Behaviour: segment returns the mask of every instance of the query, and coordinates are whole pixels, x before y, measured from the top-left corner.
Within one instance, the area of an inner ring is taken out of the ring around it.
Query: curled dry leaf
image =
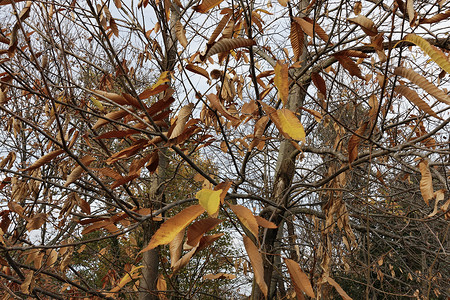
[[[334,287],[341,297],[345,300],[352,300],[352,298],[342,289],[338,283],[331,278],[325,275],[325,279],[328,283]]]
[[[202,277],[204,279],[212,280],[217,279],[235,279],[237,275],[224,273],[219,273],[217,274],[207,274]]]
[[[422,100],[416,92],[403,85],[395,86],[394,90],[405,97],[411,102],[416,105],[419,109],[430,115],[435,117],[436,118],[441,119],[431,108],[426,102]]]
[[[374,36],[378,34],[378,31],[373,21],[366,17],[362,15],[358,15],[357,17],[353,18],[348,18],[347,20],[351,23],[359,25],[364,32],[368,35],[370,36]]]
[[[438,88],[433,84],[429,82],[426,78],[415,72],[414,70],[403,67],[397,67],[394,72],[394,74],[406,78],[423,89],[439,101],[450,105],[450,97],[443,91]]]
[[[119,110],[107,114],[103,117],[105,118],[100,119],[93,125],[93,129],[96,129],[104,125],[108,124],[111,120],[116,121],[128,115],[129,113],[123,110]]]
[[[357,64],[349,57],[347,55],[337,54],[332,55],[337,59],[340,64],[348,71],[351,76],[356,76],[364,80],[366,79],[362,76],[362,75],[361,71]]]
[[[434,194],[432,182],[432,176],[430,170],[428,166],[428,161],[424,160],[421,160],[419,164],[419,168],[421,175],[420,186],[420,190],[424,200],[427,205],[429,205],[429,201],[433,198]]]
[[[206,210],[200,205],[192,205],[182,211],[176,215],[169,219],[165,221],[153,236],[148,245],[138,253],[141,253],[152,249],[160,245],[167,244],[171,242],[181,230],[182,230],[195,219],[202,214]]]
[[[225,14],[222,18],[220,22],[218,24],[212,35],[210,37],[207,44],[213,44],[218,36],[222,31],[225,27],[230,19],[230,17],[233,15],[231,14]]]
[[[187,265],[190,260],[197,250],[197,247],[196,247],[192,249],[174,264],[172,268],[173,271],[172,276],[174,275],[180,270]]]
[[[256,44],[255,40],[243,38],[228,38],[226,39],[222,39],[215,43],[207,52],[204,57],[200,57],[203,61],[207,58],[211,56],[219,53],[226,52],[230,51],[230,50],[242,47],[248,47]]]
[[[169,244],[169,249],[171,264],[172,268],[175,264],[180,258],[182,253],[183,247],[183,241],[185,233],[185,229],[184,229],[179,232]]]
[[[435,202],[434,208],[432,213],[431,213],[426,217],[430,218],[437,214],[438,210],[438,205],[440,201],[444,200],[445,192],[445,190],[443,189],[439,190],[434,192]]]
[[[447,12],[437,14],[430,18],[425,18],[420,20],[419,23],[420,24],[430,24],[439,22],[450,17],[450,10],[445,11]]]
[[[316,72],[312,72],[311,74],[311,78],[313,83],[321,94],[325,97],[326,97],[326,84],[324,80],[320,74]]]
[[[255,280],[258,285],[265,296],[267,297],[268,289],[266,284],[264,280],[264,270],[263,266],[264,266],[261,254],[258,249],[249,237],[243,236],[244,245],[246,249],[248,255],[254,272]]]
[[[298,263],[290,259],[284,258],[285,263],[287,267],[295,290],[297,294],[297,295],[301,295],[303,292],[310,297],[314,299],[315,295],[313,290],[309,279],[306,274],[302,271]]]
[[[256,222],[257,220],[258,225],[264,228],[276,229],[278,226],[272,222],[267,220],[264,218],[259,216],[255,216]]]
[[[179,112],[178,117],[174,126],[172,130],[173,131],[169,131],[170,135],[169,136],[170,139],[173,139],[179,136],[183,133],[186,124],[191,114],[193,107],[194,109],[194,104],[190,103],[181,108]]]
[[[355,15],[359,15],[360,14],[362,9],[362,5],[361,1],[356,1],[353,8],[353,11]]]
[[[364,133],[368,125],[368,122],[364,122],[358,130],[351,137],[348,143],[348,147],[349,163],[350,164],[355,160],[358,154],[358,147],[360,143],[361,140],[360,135],[361,137]]]

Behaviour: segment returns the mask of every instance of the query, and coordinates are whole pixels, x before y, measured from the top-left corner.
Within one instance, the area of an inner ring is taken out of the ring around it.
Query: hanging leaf
[[[445,195],[445,191],[446,190],[442,189],[435,192],[434,191],[435,203],[434,208],[432,213],[431,213],[426,217],[429,218],[430,218],[437,214],[438,210],[438,205],[440,201],[444,200]]]
[[[368,125],[368,122],[364,122],[358,130],[356,130],[355,134],[353,134],[349,140],[348,144],[348,148],[349,164],[350,164],[357,158],[358,152],[358,147],[360,143],[361,139],[360,136],[364,135],[364,131],[365,132]]]
[[[207,44],[208,44],[212,45],[215,41],[218,36],[222,31],[225,27],[230,19],[232,15],[233,14],[227,14],[223,16],[221,20],[218,24],[212,35],[210,37]]]
[[[445,11],[447,12],[437,14],[430,18],[425,18],[420,20],[419,23],[420,24],[431,24],[439,22],[450,17],[450,10]]]
[[[347,19],[350,23],[359,25],[364,32],[368,35],[370,36],[374,36],[378,34],[378,31],[373,21],[366,17],[362,15],[358,15],[357,17],[353,18],[349,18]]]
[[[197,247],[196,247],[192,249],[180,259],[176,262],[172,268],[172,276],[176,274],[179,271],[186,266],[192,257],[197,251]]]
[[[419,168],[421,175],[420,186],[420,190],[424,200],[427,205],[429,205],[429,201],[433,198],[434,194],[432,182],[432,176],[430,170],[428,166],[428,161],[424,160],[421,160],[419,164]]]
[[[220,234],[207,235],[202,237],[196,251],[200,251],[211,245],[211,244],[225,234],[223,233],[218,233]]]
[[[298,296],[299,295],[303,293],[303,292],[308,296],[314,299],[315,295],[311,285],[310,281],[307,276],[301,269],[298,263],[290,259],[284,257],[284,261],[288,269],[295,290]]]
[[[417,85],[423,89],[428,93],[434,97],[439,101],[450,105],[450,97],[443,91],[438,88],[433,84],[429,82],[426,78],[415,72],[414,70],[403,67],[397,67],[394,72],[395,75],[398,75],[408,79],[413,83]]]
[[[185,229],[182,229],[174,238],[169,244],[169,249],[171,264],[172,268],[175,264],[180,258],[182,253],[183,247],[183,241],[185,233]]]
[[[278,95],[281,100],[286,107],[288,99],[289,93],[289,80],[288,67],[287,63],[282,63],[278,60],[275,67],[275,72],[274,83],[278,91]]]
[[[344,300],[353,300],[340,286],[338,283],[331,278],[325,275],[325,279],[329,284],[333,286],[342,298]]]
[[[303,31],[300,26],[297,22],[293,21],[292,23],[291,21],[290,36],[290,40],[291,44],[294,54],[294,61],[298,61],[303,51],[304,45],[304,35]]]
[[[189,226],[187,234],[187,240],[186,244],[193,247],[197,246],[205,233],[213,229],[219,224],[223,221],[222,220],[215,218],[206,218],[208,219],[203,219],[196,222]]]
[[[405,97],[411,102],[417,106],[418,108],[426,113],[439,119],[441,119],[431,108],[426,102],[422,100],[416,92],[403,85],[395,86],[394,90]]]
[[[104,117],[104,119],[100,119],[94,124],[92,128],[95,129],[107,124],[112,120],[116,121],[130,114],[126,111],[122,110],[118,110],[107,114]]]
[[[281,131],[288,135],[292,139],[300,141],[300,140],[305,141],[305,132],[303,126],[298,119],[298,118],[293,112],[288,109],[281,109],[276,111],[279,120],[279,124]]]
[[[78,166],[74,168],[72,172],[68,175],[67,179],[64,185],[64,187],[66,187],[77,180],[82,174],[84,171],[83,167],[79,165]],[[95,160],[95,158],[91,156],[85,156],[80,160],[83,165],[87,167],[88,166]]]
[[[287,7],[287,5],[289,1],[290,0],[278,0],[278,3],[284,7]]]
[[[178,20],[175,24],[175,33],[177,38],[181,45],[185,48],[187,47],[188,43],[185,33],[186,30],[184,28],[181,22]]]
[[[207,12],[214,7],[220,4],[223,0],[203,0],[201,4],[199,5],[194,6],[193,9],[197,12],[201,13],[205,13]]]
[[[47,214],[43,213],[37,213],[29,220],[26,226],[26,229],[29,231],[38,229],[46,222],[47,218]]]
[[[421,37],[414,34],[409,34],[404,37],[404,40],[408,41],[418,46],[437,64],[445,71],[450,74],[450,63],[446,56],[438,49],[434,47],[427,41]]]
[[[348,71],[351,76],[356,76],[364,80],[366,79],[362,76],[362,74],[360,69],[358,66],[352,59],[345,55],[339,54],[334,54],[333,56],[337,59],[340,64]]]
[[[324,80],[320,74],[316,72],[312,72],[311,74],[311,78],[313,83],[321,94],[325,97],[326,97],[326,84]]]
[[[220,196],[222,192],[222,190],[215,191],[208,189],[203,189],[198,192],[197,191],[196,197],[199,201],[200,205],[206,210],[209,215],[213,215],[214,214],[218,211],[220,204]]]
[[[245,236],[243,236],[244,245],[246,249],[248,255],[252,266],[256,282],[265,296],[267,297],[268,289],[266,284],[264,280],[264,270],[263,266],[264,266],[262,258],[260,253],[257,248],[249,237]]]
[[[154,248],[160,245],[168,244],[176,237],[178,233],[182,230],[205,211],[201,205],[192,205],[182,211],[176,215],[169,219],[165,221],[153,236],[148,245],[143,249],[139,253],[145,252]]]
[[[157,281],[156,288],[160,293],[158,293],[158,298],[161,300],[167,300],[169,299],[165,296],[164,292],[167,291],[167,284],[165,280],[163,275],[159,273]]]
[[[235,279],[237,275],[224,273],[219,273],[217,274],[207,274],[202,277],[204,279],[212,280],[219,279]]]
[[[415,0],[406,0],[406,6],[408,18],[409,18],[410,26],[414,26],[414,25],[416,18],[416,13],[414,9],[414,5],[413,1]]]
[[[117,285],[108,292],[111,293],[116,293],[122,289],[125,285],[133,280],[138,278],[140,275],[139,269],[143,268],[145,266],[133,266],[130,271],[126,272],[126,274],[122,277]]]
[[[219,112],[225,117],[233,123],[231,124],[236,124],[241,121],[240,120],[232,115],[230,113],[223,105],[220,101],[219,97],[217,95],[213,94],[208,94],[207,97],[211,104],[211,107],[215,109]]]
[[[262,228],[277,229],[275,228],[279,227],[272,222],[267,220],[266,219],[259,216],[255,216],[255,218],[259,226],[264,227]]]
[[[204,69],[198,66],[191,64],[189,64],[184,67],[188,70],[192,72],[203,76],[209,80],[210,78],[209,73]]]
[[[353,11],[355,15],[359,15],[360,14],[362,9],[362,5],[361,1],[356,1],[353,8]]]
[[[184,132],[185,126],[188,121],[191,114],[193,107],[194,109],[194,104],[190,103],[181,108],[177,117],[176,123],[174,125],[173,130],[169,131],[170,134],[168,134],[169,139],[173,139],[179,136]]]
[[[63,149],[62,149],[58,149],[60,150],[55,150],[43,156],[34,162],[32,165],[22,171],[30,171],[38,168],[48,163],[59,155],[65,152],[64,151]]]
[[[255,40],[243,38],[238,38],[230,39],[232,38],[228,38],[226,39],[222,39],[215,43],[203,57],[201,57],[202,61],[211,56],[219,53],[226,52],[230,51],[230,50],[242,47],[249,47],[256,44]]]
[[[243,206],[239,205],[231,205],[232,204],[229,205],[231,209],[235,214],[243,225],[257,238],[258,236],[258,224],[255,217],[251,211],[247,208]]]

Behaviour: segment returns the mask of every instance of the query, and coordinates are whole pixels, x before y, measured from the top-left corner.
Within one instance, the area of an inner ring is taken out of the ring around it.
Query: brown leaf
[[[394,72],[394,74],[406,78],[423,89],[428,93],[434,97],[439,101],[450,105],[450,97],[443,91],[438,88],[433,84],[429,82],[426,78],[415,72],[414,70],[402,67],[397,67]]]
[[[190,103],[181,108],[177,117],[178,117],[174,125],[173,124],[173,129],[169,131],[168,135],[169,139],[173,139],[179,136],[183,133],[186,124],[191,114],[193,107],[194,109],[194,104]]]
[[[401,86],[395,86],[394,91],[402,95],[408,99],[408,100],[414,104],[421,110],[430,115],[435,117],[436,118],[441,119],[431,108],[426,102],[422,100],[416,92],[403,85],[399,85]]]
[[[276,229],[278,226],[272,222],[267,220],[266,219],[259,216],[255,216],[256,222],[257,220],[258,225],[264,228]]]
[[[218,36],[222,31],[225,27],[230,19],[230,17],[233,15],[231,14],[225,14],[222,18],[220,22],[218,24],[212,35],[210,37],[207,44],[213,44]]]
[[[424,200],[427,205],[429,205],[429,201],[433,198],[434,194],[432,180],[432,176],[430,170],[428,166],[428,161],[424,160],[421,160],[419,164],[419,168],[421,175],[420,186],[420,190]]]
[[[295,290],[298,296],[299,295],[303,293],[303,292],[308,296],[314,299],[315,295],[312,287],[310,281],[307,276],[301,269],[298,263],[290,259],[286,258],[284,258],[285,263],[287,267]]]
[[[187,66],[186,64],[186,69],[192,72],[203,76],[209,80],[210,79],[209,74],[206,70],[198,66],[192,64],[188,64]]]
[[[160,245],[167,244],[171,242],[181,230],[182,230],[205,211],[201,205],[192,205],[182,211],[176,215],[169,219],[165,221],[153,236],[148,245],[138,253],[141,253],[152,249]]]
[[[229,205],[231,209],[236,215],[242,224],[257,238],[258,236],[258,224],[255,217],[251,211],[247,208],[243,206],[239,205],[231,205],[232,204]]]
[[[175,264],[180,258],[182,253],[183,247],[183,241],[185,233],[185,229],[182,229],[169,244],[169,249],[171,264],[172,268]]]
[[[100,119],[93,125],[93,129],[96,129],[104,125],[109,123],[112,120],[116,121],[128,115],[129,113],[123,110],[119,110],[117,111],[111,112],[105,115],[104,118]]]
[[[26,229],[29,231],[33,230],[38,229],[46,222],[47,218],[47,214],[43,213],[37,213],[29,220],[26,226]]]
[[[64,151],[63,149],[62,149],[58,149],[60,150],[55,150],[43,156],[37,160],[29,167],[23,170],[24,171],[30,171],[40,167],[43,165],[48,163],[59,155],[65,152]]]
[[[344,300],[352,300],[352,299],[340,286],[340,285],[331,278],[327,276],[325,276],[326,281],[336,289],[336,290]]]
[[[311,74],[311,78],[313,83],[321,94],[326,98],[326,84],[324,80],[320,74],[316,72],[312,72]]]
[[[81,175],[84,171],[83,167],[79,165],[78,166],[74,168],[72,172],[68,175],[67,179],[64,185],[64,187],[66,187],[77,180]],[[86,156],[81,159],[81,163],[85,166],[87,167],[88,166],[95,160],[95,158],[91,156]]]
[[[224,273],[219,273],[217,274],[207,274],[202,277],[204,279],[212,280],[217,279],[235,279],[237,275]]]
[[[256,44],[255,40],[243,38],[228,38],[226,39],[222,39],[215,43],[204,56],[201,57],[202,61],[205,61],[205,59],[211,56],[219,53],[226,52],[230,51],[230,50],[242,47],[248,47]]]
[[[205,13],[207,12],[214,7],[220,4],[223,0],[203,0],[201,4],[199,5],[194,6],[193,9],[197,12],[201,13]]]
[[[450,10],[445,11],[447,12],[437,14],[430,18],[425,18],[420,20],[419,23],[420,24],[429,24],[436,23],[445,19],[449,18],[450,16]]]
[[[358,15],[357,17],[353,18],[348,18],[347,20],[351,23],[359,25],[364,32],[368,35],[370,36],[374,36],[378,34],[378,31],[373,21],[366,17],[362,15]]]
[[[187,240],[186,244],[193,247],[197,246],[198,243],[205,233],[213,229],[219,224],[223,221],[222,220],[215,218],[206,218],[208,219],[203,219],[196,222],[189,226],[187,233]]]
[[[356,1],[353,8],[353,11],[355,15],[359,15],[360,14],[362,9],[362,5],[361,1]]]
[[[215,109],[219,112],[225,117],[229,120],[232,121],[232,124],[236,124],[241,121],[237,118],[231,115],[228,111],[223,105],[220,101],[219,97],[217,95],[213,94],[209,94],[205,97],[207,97],[211,104],[211,107]]]
[[[20,286],[20,292],[27,295],[30,294],[30,285],[33,278],[34,272],[32,271],[28,271],[23,282]]]
[[[186,266],[194,254],[196,253],[197,247],[196,247],[192,249],[174,264],[172,268],[173,271],[172,276],[174,275],[180,270]]]
[[[219,234],[207,235],[202,237],[200,241],[199,245],[197,248],[197,252],[204,249],[210,245],[219,238],[225,234],[223,233],[217,233]]]
[[[185,30],[181,22],[178,20],[175,24],[175,30],[176,36],[181,45],[185,48],[187,47],[188,43],[187,38],[186,40]]]
[[[243,236],[244,245],[246,249],[248,255],[254,272],[255,280],[258,285],[265,296],[267,297],[268,289],[266,284],[264,280],[264,266],[263,262],[262,257],[258,249],[254,244],[250,238],[246,236]]]
[[[293,21],[292,23],[291,21],[290,36],[290,40],[291,44],[294,54],[294,61],[298,61],[303,51],[304,45],[304,33],[300,26],[297,22]]]
[[[289,78],[288,67],[287,63],[283,63],[279,61],[277,61],[275,68],[275,72],[274,83],[278,91],[278,95],[284,105],[286,106],[287,104],[289,93]]]
[[[365,132],[368,125],[368,122],[364,122],[358,130],[356,130],[355,134],[353,134],[349,140],[348,145],[349,164],[350,164],[357,158],[358,152],[358,147],[360,143],[361,139],[360,136],[364,135],[364,131]]]
[[[358,66],[352,59],[345,55],[336,54],[332,55],[337,59],[340,64],[348,71],[351,76],[356,76],[364,80],[366,79],[362,76],[360,68]]]

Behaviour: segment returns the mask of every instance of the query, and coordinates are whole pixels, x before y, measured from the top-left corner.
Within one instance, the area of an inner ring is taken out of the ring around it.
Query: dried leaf
[[[437,14],[430,18],[425,18],[420,20],[419,23],[420,24],[429,24],[436,23],[445,19],[449,18],[450,16],[450,10],[445,11],[447,12]]]
[[[190,103],[181,108],[177,117],[178,117],[172,131],[169,131],[170,134],[168,134],[170,140],[176,138],[182,134],[185,128],[186,123],[187,123],[192,111],[194,107],[194,104]]]
[[[32,271],[28,271],[28,272],[26,275],[24,280],[20,286],[20,292],[27,295],[30,294],[30,285],[33,278],[34,272]]]
[[[420,186],[420,190],[424,200],[427,205],[429,205],[429,201],[433,198],[434,194],[432,182],[432,176],[430,170],[428,166],[428,161],[424,160],[421,160],[419,164],[419,168],[421,175]]]
[[[178,20],[175,24],[175,30],[176,36],[181,45],[185,48],[187,47],[188,43],[185,33],[186,32],[181,22]]]
[[[202,61],[211,56],[219,53],[226,52],[230,51],[230,50],[242,47],[248,47],[256,44],[255,40],[243,38],[228,38],[226,39],[222,39],[215,43],[204,56],[201,57]]]
[[[188,64],[187,66],[186,64],[186,69],[192,72],[203,76],[209,80],[210,78],[209,73],[204,69],[198,66],[192,64]]]
[[[450,62],[444,54],[438,49],[434,47],[427,41],[421,37],[414,34],[409,34],[404,37],[404,40],[411,42],[418,46],[436,63],[444,70],[448,73],[450,73]]]
[[[287,104],[289,93],[289,80],[288,67],[287,63],[282,63],[278,60],[277,63],[275,67],[275,72],[274,83],[277,88],[279,97],[282,101],[284,105],[288,105]]]
[[[65,183],[64,186],[65,187],[69,186],[69,185],[77,180],[81,175],[84,171],[83,167],[79,165],[78,166],[74,168],[72,172],[69,174]],[[95,160],[95,158],[91,156],[85,156],[80,160],[83,165],[87,167],[88,166]]]
[[[408,79],[423,89],[428,93],[434,97],[439,101],[450,105],[450,97],[443,91],[438,88],[433,84],[429,82],[426,78],[415,72],[414,70],[402,67],[397,67],[394,72],[395,75],[398,75]]]
[[[349,164],[350,164],[357,158],[358,152],[358,147],[360,143],[361,139],[360,136],[364,135],[364,133],[368,125],[368,122],[364,122],[358,130],[356,130],[355,134],[353,134],[349,140],[348,145]]]
[[[232,204],[229,205],[231,209],[236,215],[242,224],[257,238],[258,236],[258,224],[256,219],[252,212],[247,208],[243,206],[239,205],[231,205]]]
[[[116,293],[122,289],[125,285],[133,280],[138,278],[140,276],[139,273],[139,269],[143,268],[145,266],[133,266],[131,270],[127,272],[126,273],[120,280],[118,284],[108,292],[111,293]]]
[[[337,54],[332,55],[337,59],[340,64],[348,71],[351,76],[356,76],[364,80],[366,79],[362,76],[360,68],[358,66],[352,59],[345,55]]]
[[[161,274],[159,274],[158,277],[156,287],[157,290],[161,292],[167,291],[167,284],[165,280],[163,275]],[[168,299],[165,295],[164,293],[158,293],[158,298],[161,300],[166,300]]]
[[[196,247],[192,249],[180,259],[176,262],[172,268],[173,271],[172,276],[174,275],[185,266],[186,266],[192,257],[197,251],[197,247]]]
[[[223,105],[220,101],[219,97],[217,95],[213,94],[208,94],[207,97],[211,104],[211,107],[215,109],[219,112],[225,117],[229,120],[232,121],[232,124],[236,124],[241,121],[240,120],[232,115],[228,111]]]
[[[353,11],[355,15],[359,15],[360,14],[362,9],[362,5],[361,1],[356,1],[353,8]]]
[[[201,205],[192,205],[182,211],[176,215],[169,219],[165,221],[153,236],[148,245],[138,253],[141,253],[152,249],[160,245],[167,244],[171,242],[181,230],[182,230],[205,211]]]
[[[197,12],[201,13],[205,13],[207,12],[214,7],[220,4],[223,0],[203,0],[201,4],[193,7],[193,9]]]
[[[244,245],[246,249],[248,255],[254,272],[255,280],[258,285],[265,296],[267,297],[268,289],[266,284],[264,280],[264,270],[263,266],[264,266],[262,258],[260,253],[257,248],[249,237],[245,236],[243,236]]]
[[[38,229],[46,222],[47,218],[47,214],[43,213],[37,213],[29,220],[26,226],[26,229],[29,231]]]
[[[233,15],[231,14],[227,14],[223,16],[221,20],[218,24],[212,35],[210,37],[207,44],[213,44],[218,36],[222,31],[225,27],[230,19],[230,17]]]
[[[422,100],[416,92],[403,85],[395,86],[394,90],[405,97],[411,102],[417,106],[418,108],[426,113],[439,119],[441,119],[431,108],[426,102]]]
[[[304,33],[300,26],[297,22],[293,21],[292,23],[291,21],[290,36],[290,40],[291,44],[294,54],[294,61],[298,61],[300,57],[303,52],[304,44]]]
[[[304,292],[307,295],[312,298],[315,298],[315,295],[311,285],[310,281],[307,276],[301,269],[298,263],[290,259],[286,258],[284,258],[285,263],[287,267],[295,290],[297,294],[298,295]]]
[[[224,273],[219,273],[217,274],[207,274],[202,277],[204,279],[212,280],[217,279],[235,279],[237,275]]]
[[[316,72],[312,72],[311,74],[311,78],[313,83],[321,94],[325,97],[326,97],[326,84],[324,80],[320,74]]]
[[[169,249],[171,264],[172,268],[175,264],[180,258],[182,253],[183,247],[183,241],[185,233],[185,229],[182,229],[169,244]]]
[[[325,276],[326,281],[336,289],[336,290],[344,300],[352,300],[352,299],[340,286],[340,285],[331,278],[327,276]]]
[[[29,167],[23,170],[24,171],[30,171],[40,167],[43,165],[48,163],[59,155],[65,152],[64,151],[63,149],[62,149],[58,149],[60,150],[55,150],[43,156],[37,160]]]
[[[358,15],[357,17],[353,18],[348,18],[347,20],[351,23],[359,25],[364,32],[368,35],[370,36],[374,36],[378,34],[378,31],[373,21],[366,17],[362,15]]]
[[[112,120],[116,121],[128,115],[129,115],[129,113],[123,110],[119,110],[117,111],[116,111],[106,114],[103,119],[99,119],[93,126],[93,127],[91,128],[96,129],[104,125],[109,123]]]
[[[259,216],[255,216],[256,222],[257,220],[258,225],[264,228],[276,229],[278,226],[272,222],[267,220],[266,219]]]
[[[193,247],[197,246],[204,234],[209,231],[213,229],[219,224],[223,221],[222,220],[215,218],[206,218],[208,219],[203,219],[196,222],[189,226],[187,234],[187,240],[186,244]]]

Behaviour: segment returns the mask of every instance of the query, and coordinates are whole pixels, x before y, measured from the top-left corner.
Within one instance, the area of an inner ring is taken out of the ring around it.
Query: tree
[[[0,237],[2,292],[4,296],[66,299],[78,297],[147,299],[186,298],[228,298],[245,294],[253,299],[314,298],[352,297],[369,299],[413,297],[427,299],[449,298],[449,211],[447,163],[449,155],[447,110],[450,63],[448,34],[450,3],[443,1],[317,1],[233,1],[213,0],[191,1],[40,1],[0,0],[2,10],[0,96],[2,135]],[[227,250],[230,243],[238,246],[238,252]],[[225,294],[224,282],[233,294]],[[244,274],[253,274],[250,284]]]

